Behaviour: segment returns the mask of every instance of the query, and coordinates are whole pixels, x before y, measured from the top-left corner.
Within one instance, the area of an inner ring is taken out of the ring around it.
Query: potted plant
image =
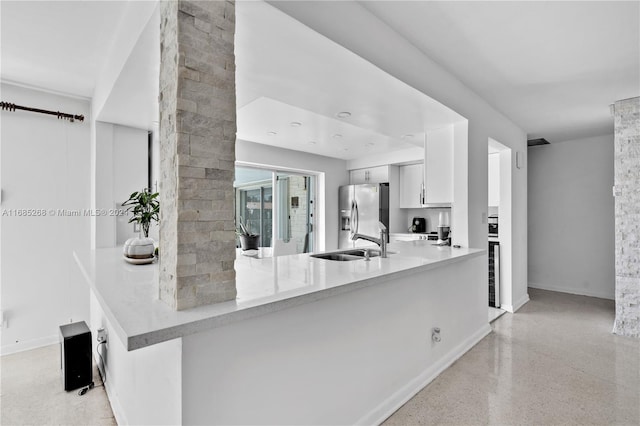
[[[239,225],[236,232],[239,237],[241,249],[244,251],[249,250],[258,250],[259,246],[259,235],[250,232],[250,226],[245,225],[242,218],[240,218]]]
[[[135,192],[130,195],[129,199],[122,203],[122,207],[127,207],[127,211],[133,214],[127,223],[139,223],[142,234],[137,237],[131,238],[125,242],[124,249],[124,256],[131,259],[153,259],[154,255],[154,240],[149,237],[149,230],[151,223],[159,221],[159,208],[158,193],[152,193],[146,188],[139,192]]]

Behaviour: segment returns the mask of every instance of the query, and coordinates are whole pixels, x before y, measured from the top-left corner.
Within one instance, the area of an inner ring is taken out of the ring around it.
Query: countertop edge
[[[261,302],[257,301],[255,305],[241,306],[227,312],[218,312],[204,313],[204,317],[186,321],[172,325],[162,325],[149,331],[133,332],[126,332],[127,325],[122,323],[107,302],[96,284],[96,277],[91,276],[91,269],[94,265],[95,259],[92,255],[83,256],[74,250],[73,255],[82,275],[89,285],[113,330],[128,351],[134,350],[176,339],[244,320],[318,301],[399,278],[457,263],[486,254],[487,250],[483,249],[468,249],[470,252],[443,259],[434,260],[418,265],[376,276],[359,279],[346,283],[301,294],[295,294],[282,299]]]
[[[92,278],[75,250],[73,250],[73,256],[79,268],[82,275],[90,287],[93,293],[114,330],[122,342],[127,342],[127,347],[130,338],[125,331],[110,308],[108,303],[105,301],[100,292],[96,287]]]
[[[281,300],[273,301],[255,306],[248,307],[235,311],[197,320],[187,323],[129,336],[122,330],[128,351],[139,349],[156,344],[183,337],[236,322],[257,317],[271,313],[314,302],[388,281],[394,279],[407,276],[463,261],[486,254],[486,250],[478,249],[478,251],[447,259],[441,260],[411,268],[375,277],[366,278],[342,285],[295,296]]]

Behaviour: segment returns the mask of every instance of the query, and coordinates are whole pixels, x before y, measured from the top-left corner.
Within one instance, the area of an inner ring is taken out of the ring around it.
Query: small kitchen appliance
[[[440,212],[439,215],[438,235],[437,245],[447,245],[449,242],[450,225],[449,224],[449,212]]]
[[[444,245],[448,244],[449,239],[450,227],[448,226],[438,226],[438,237],[437,244],[440,245]]]
[[[498,234],[498,215],[492,215],[488,216],[488,234],[493,235],[497,236]]]
[[[411,231],[414,233],[425,233],[426,231],[426,219],[421,217],[414,217],[412,220],[412,224]]]

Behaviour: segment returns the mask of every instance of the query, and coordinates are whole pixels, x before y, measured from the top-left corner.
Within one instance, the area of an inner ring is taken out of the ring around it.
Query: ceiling
[[[608,106],[617,100],[640,95],[640,2],[459,2],[375,1],[359,3],[454,75],[527,132],[530,138],[543,137],[552,142],[610,133],[614,129]],[[422,144],[424,131],[461,119],[458,115],[264,2],[237,2],[237,73],[238,135],[243,139],[346,159]],[[1,79],[89,98],[114,44],[114,35],[127,9],[128,1],[90,2],[0,1],[1,29]],[[152,49],[156,25],[148,25],[124,68],[137,77],[116,86],[104,110],[115,114],[124,102],[130,110],[149,110],[149,101],[157,100],[157,66],[157,49]],[[122,124],[149,129],[149,114]],[[296,2],[295,8],[322,7],[312,2]],[[352,115],[341,119],[335,114],[346,110]]]
[[[49,90],[87,98],[92,96],[97,81],[111,50],[114,37],[114,28],[118,28],[127,8],[127,2],[115,1],[78,2],[72,1],[10,1],[2,0],[0,4],[1,77],[3,81],[15,82]]]
[[[544,138],[553,143],[583,137],[613,133],[613,122],[608,106],[618,100],[640,96],[640,1],[460,1],[369,1],[360,3],[432,59],[451,72],[488,102],[527,132],[529,139]]]
[[[238,138],[246,140],[338,158],[353,159],[368,155],[423,146],[425,131],[440,128],[463,118],[448,108],[382,71],[370,63],[263,2],[244,2],[236,4],[236,65],[238,124]],[[344,118],[337,117],[339,113],[348,113]]]

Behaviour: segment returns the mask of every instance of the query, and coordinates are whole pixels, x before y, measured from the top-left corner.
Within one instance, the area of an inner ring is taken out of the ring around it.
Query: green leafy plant
[[[255,249],[259,249],[259,235],[252,233],[250,229],[250,225],[246,225],[241,217],[237,227],[236,232],[239,238],[240,242],[240,247],[244,250]]]
[[[246,225],[243,223],[244,221],[242,217],[240,217],[240,220],[236,230],[237,235],[252,236],[257,236],[257,234],[253,234],[250,230],[250,225]]]
[[[156,224],[159,220],[159,210],[160,204],[158,200],[159,193],[152,193],[146,188],[139,192],[132,193],[128,200],[121,204],[123,207],[127,207],[127,211],[133,214],[127,223],[137,223],[141,225],[145,237],[148,237],[150,225],[153,220]]]

